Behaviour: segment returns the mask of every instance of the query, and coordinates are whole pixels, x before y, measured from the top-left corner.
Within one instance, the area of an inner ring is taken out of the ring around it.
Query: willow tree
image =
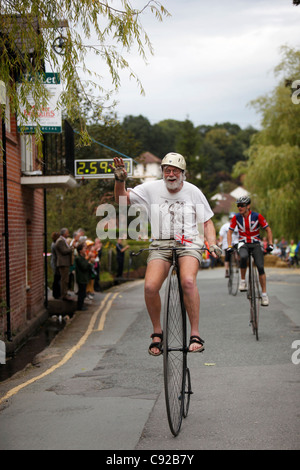
[[[35,109],[39,109],[47,103],[48,97],[40,75],[47,66],[49,72],[59,72],[63,86],[59,105],[64,111],[67,117],[73,121],[81,119],[81,129],[84,136],[86,116],[91,113],[99,119],[103,114],[103,110],[112,91],[118,90],[120,83],[120,70],[126,69],[130,77],[136,80],[141,93],[145,93],[138,77],[131,68],[126,55],[133,52],[138,54],[145,60],[148,53],[153,54],[151,42],[141,22],[142,15],[148,12],[160,21],[169,14],[160,2],[151,0],[139,9],[133,7],[128,0],[121,0],[117,2],[102,0],[1,0],[0,7],[0,80],[5,82],[13,111],[19,113],[21,109],[32,108],[26,97],[30,94],[34,97]],[[112,90],[107,90],[103,85],[103,79],[111,76]],[[22,82],[22,93],[16,94],[16,81]],[[101,76],[95,67],[96,63],[101,65]],[[95,64],[89,67],[89,63]]]
[[[286,46],[281,49],[283,59],[274,71],[280,75],[280,81],[270,94],[259,98],[251,103],[262,116],[262,130],[253,136],[251,145],[247,153],[248,159],[246,163],[236,165],[235,171],[239,169],[246,173],[245,184],[252,194],[255,207],[265,215],[276,237],[282,237],[300,239],[299,209],[300,205],[300,101],[299,97],[298,82],[300,78],[300,51]]]

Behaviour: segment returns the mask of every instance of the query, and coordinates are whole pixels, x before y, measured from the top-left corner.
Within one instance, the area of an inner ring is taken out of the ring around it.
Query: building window
[[[21,146],[21,171],[25,173],[28,172],[32,172],[33,170],[33,148],[32,135],[22,135],[20,136]]]

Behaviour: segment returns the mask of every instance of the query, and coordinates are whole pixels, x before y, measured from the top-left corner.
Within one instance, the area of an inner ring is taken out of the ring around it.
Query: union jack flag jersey
[[[264,229],[269,226],[266,220],[260,213],[250,211],[249,215],[246,217],[244,217],[240,214],[235,214],[232,219],[229,229],[233,231],[237,225],[239,233],[239,240],[248,243],[255,243],[260,241],[260,237],[259,232],[261,227]]]

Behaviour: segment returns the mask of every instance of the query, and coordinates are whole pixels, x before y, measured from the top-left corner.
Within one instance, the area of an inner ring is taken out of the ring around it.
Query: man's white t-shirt
[[[175,193],[169,192],[163,180],[156,180],[158,181],[147,182],[129,189],[130,204],[135,204],[142,207],[142,209],[147,211],[148,220],[151,222],[152,237],[156,239],[173,239],[184,237],[185,239],[194,240],[198,237],[203,238],[203,224],[207,221],[214,215],[210,207],[206,198],[198,187],[184,180],[182,189]]]

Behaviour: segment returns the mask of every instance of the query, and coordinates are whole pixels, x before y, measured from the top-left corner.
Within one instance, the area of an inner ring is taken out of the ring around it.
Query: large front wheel
[[[165,397],[168,420],[170,429],[174,436],[178,435],[181,425],[184,412],[185,391],[186,369],[186,356],[187,352],[186,343],[186,315],[184,306],[182,292],[178,272],[176,266],[171,266],[167,281],[164,311],[163,344],[164,366],[164,377]]]

